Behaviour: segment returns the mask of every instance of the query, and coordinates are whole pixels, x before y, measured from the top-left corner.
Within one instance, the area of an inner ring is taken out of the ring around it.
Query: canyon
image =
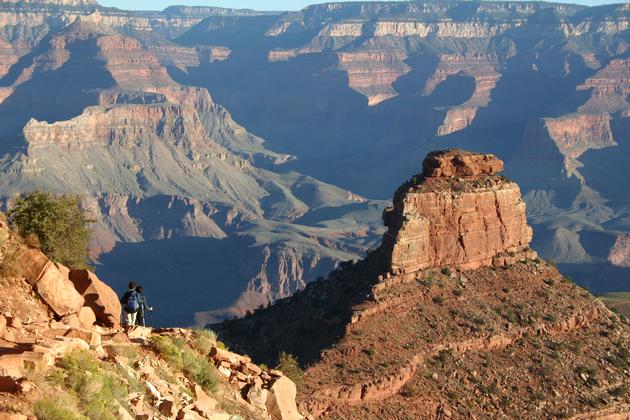
[[[294,353],[306,368],[298,394],[299,409],[319,418],[502,418],[627,418],[630,408],[627,391],[630,327],[626,318],[609,310],[599,299],[561,274],[555,266],[542,260],[528,247],[532,238],[517,185],[499,174],[504,164],[495,156],[450,149],[429,154],[422,171],[401,186],[395,194],[394,207],[385,211],[385,223],[391,220],[381,246],[357,263],[343,265],[326,279],[309,285],[305,290],[244,317],[213,326],[226,344],[271,364],[281,351]],[[419,194],[450,198],[443,206],[430,199],[417,200]],[[467,243],[477,246],[464,253]],[[460,245],[454,244],[450,236],[455,235]]]
[[[205,7],[172,6],[160,12],[124,11],[86,0],[44,0],[25,2],[0,1],[0,198],[6,208],[14,195],[37,188],[83,195],[96,220],[91,251],[99,273],[120,290],[131,277],[145,283],[158,308],[155,322],[161,325],[204,324],[235,316],[290,295],[333,270],[342,261],[357,260],[376,247],[384,230],[380,218],[391,192],[430,150],[457,147],[491,152],[507,163],[506,175],[519,183],[534,232],[532,246],[542,258],[555,260],[564,272],[597,293],[628,290],[627,235],[629,231],[627,163],[628,104],[627,11],[624,5],[585,6],[534,2],[365,2],[316,5],[287,13]],[[175,291],[189,304],[184,309],[167,304]],[[484,243],[479,261],[487,261],[497,244]],[[518,240],[527,242],[528,232],[518,232]],[[509,226],[498,224],[498,232],[509,232]]]

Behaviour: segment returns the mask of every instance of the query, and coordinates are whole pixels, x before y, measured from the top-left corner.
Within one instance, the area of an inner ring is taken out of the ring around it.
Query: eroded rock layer
[[[506,256],[513,257],[526,251],[532,238],[532,230],[527,224],[524,205],[518,185],[495,174],[503,169],[503,163],[495,156],[475,154],[454,150],[430,154],[425,161],[423,173],[401,187],[396,193],[393,206],[385,211],[384,217],[388,232],[384,235],[383,245],[391,259],[391,268],[396,272],[410,272],[429,267],[451,265],[471,269],[493,264],[503,264]]]
[[[553,265],[537,258],[534,252],[525,251],[531,237],[517,185],[496,175],[504,166],[496,156],[449,150],[430,154],[425,161],[424,172],[400,188],[386,217],[389,227],[382,246],[358,263],[346,263],[326,280],[312,285],[290,298],[238,320],[227,321],[217,327],[222,338],[230,345],[271,363],[281,351],[291,352],[308,366],[298,396],[302,410],[320,418],[404,418],[404,413],[413,413],[412,418],[442,419],[491,418],[627,418],[630,398],[626,392],[630,326],[625,318],[611,312],[602,302],[561,274]],[[487,265],[497,261],[502,268]]]

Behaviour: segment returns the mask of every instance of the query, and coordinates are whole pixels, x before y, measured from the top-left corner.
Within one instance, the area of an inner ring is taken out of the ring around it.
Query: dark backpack
[[[139,311],[140,305],[139,299],[137,293],[134,291],[128,294],[125,304],[125,312],[130,313],[135,313]]]

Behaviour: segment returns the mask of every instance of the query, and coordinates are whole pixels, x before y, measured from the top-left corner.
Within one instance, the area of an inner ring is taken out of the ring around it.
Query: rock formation
[[[245,317],[215,326],[224,341],[263,360],[274,361],[280,351],[291,352],[308,367],[298,397],[302,409],[319,418],[395,418],[406,412],[420,418],[523,417],[539,418],[562,417],[583,418],[603,416],[628,417],[630,397],[626,392],[630,323],[610,310],[601,302],[527,249],[531,236],[518,186],[498,175],[504,164],[495,156],[452,150],[430,153],[424,161],[423,171],[396,191],[393,207],[384,213],[389,228],[381,247],[357,263],[346,263],[324,280],[309,286],[304,291]]]
[[[115,292],[88,270],[70,270],[52,262],[38,250],[29,247],[1,221],[0,226],[0,277],[3,287],[0,305],[0,419],[37,417],[47,418],[55,413],[85,414],[98,418],[228,419],[237,414],[245,414],[252,419],[297,420],[302,418],[296,406],[296,386],[280,370],[258,367],[250,358],[226,350],[211,332],[195,332],[184,329],[153,330],[145,327],[120,327],[121,306]],[[92,396],[104,388],[108,390],[98,397],[99,408],[94,408]],[[52,375],[58,375],[60,382],[51,381]],[[180,359],[172,359],[178,351]]]
[[[398,189],[394,199],[394,206],[385,210],[384,219],[388,230],[384,237],[383,246],[386,254],[391,256],[391,267],[394,272],[411,272],[430,267],[453,266],[470,270],[489,265],[504,265],[508,256],[512,262],[529,253],[532,230],[526,223],[525,208],[518,185],[497,175],[503,168],[503,163],[493,155],[481,155],[455,150],[431,153],[424,161],[422,174],[415,176],[410,183]]]

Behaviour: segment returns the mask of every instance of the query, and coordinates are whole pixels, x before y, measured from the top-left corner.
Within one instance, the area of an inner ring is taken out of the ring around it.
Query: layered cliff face
[[[290,294],[333,269],[337,261],[355,258],[378,238],[379,203],[359,198],[350,192],[283,168],[293,157],[267,149],[263,141],[235,122],[226,108],[215,102],[205,88],[181,85],[172,79],[166,65],[188,65],[227,59],[230,50],[223,48],[186,49],[173,44],[164,30],[142,25],[141,19],[162,19],[162,24],[176,28],[185,27],[172,22],[190,11],[198,20],[206,13],[230,14],[220,10],[172,10],[164,15],[148,16],[104,9],[94,12],[82,7],[57,7],[54,12],[64,16],[58,27],[36,27],[36,21],[23,22],[25,35],[29,24],[32,31],[50,31],[34,49],[10,67],[3,83],[7,93],[1,105],[3,125],[0,133],[3,177],[2,200],[6,203],[16,194],[38,188],[56,192],[81,194],[96,219],[91,254],[99,264],[99,273],[115,279],[114,287],[123,287],[131,272],[145,279],[156,305],[165,307],[155,317],[158,324],[190,325],[195,319],[215,320],[237,315]],[[185,308],[163,305],[178,288],[179,268],[185,267],[191,288]],[[54,10],[40,6],[21,5],[20,11],[49,16]],[[222,269],[213,273],[208,271],[208,253]],[[211,299],[197,290],[218,289]],[[373,221],[373,228],[365,226],[365,216]],[[242,260],[252,263],[243,268]],[[197,60],[187,58],[193,52]]]
[[[433,148],[470,147],[491,151],[510,164],[507,174],[521,184],[537,237],[537,245],[546,257],[568,264],[590,264],[580,268],[596,273],[605,268],[620,273],[606,257],[614,241],[594,246],[592,236],[616,237],[628,232],[628,199],[617,193],[628,187],[621,169],[630,164],[624,139],[628,133],[627,72],[627,44],[625,36],[630,20],[624,5],[594,7],[528,2],[358,3],[315,5],[298,12],[258,19],[209,17],[176,40],[187,47],[226,47],[232,52],[228,60],[191,67],[179,80],[207,86],[238,118],[273,145],[298,157],[293,165],[324,180],[373,196],[387,197],[400,178],[414,169],[418,158]],[[599,289],[621,288],[625,274],[612,274],[615,279]],[[596,275],[588,279],[591,288],[597,284]],[[285,114],[281,128],[273,121]],[[598,246],[606,246],[606,252],[598,252]],[[255,67],[255,78],[248,71]]]
[[[451,150],[429,154],[417,183],[405,183],[394,196],[394,209],[385,214],[388,221],[396,210],[402,216],[404,229],[391,229],[385,236],[381,247],[357,263],[344,265],[327,279],[309,286],[306,290],[239,320],[227,321],[218,326],[219,336],[230,344],[263,360],[273,361],[281,351],[293,353],[307,366],[298,397],[302,410],[321,418],[397,418],[408,413],[420,418],[523,417],[540,418],[561,417],[580,418],[606,416],[622,418],[628,415],[627,354],[630,343],[630,323],[606,308],[602,302],[558,272],[555,267],[538,259],[533,252],[516,253],[532,239],[516,184],[497,177],[504,164],[494,156]],[[469,239],[485,254],[460,252]],[[432,193],[449,200],[446,206],[432,206]],[[454,224],[460,224],[459,244],[452,240]],[[435,251],[426,263],[426,248]]]
[[[388,230],[384,237],[383,246],[391,257],[391,269],[395,272],[411,272],[430,267],[453,266],[469,269],[475,269],[483,266],[504,264],[506,255],[514,260],[528,253],[533,230],[526,223],[525,204],[521,197],[518,185],[497,175],[503,168],[503,162],[491,155],[477,155],[457,150],[433,153],[425,160],[423,172],[414,177],[410,183],[400,188],[395,195],[393,207],[386,209],[384,217]]]

